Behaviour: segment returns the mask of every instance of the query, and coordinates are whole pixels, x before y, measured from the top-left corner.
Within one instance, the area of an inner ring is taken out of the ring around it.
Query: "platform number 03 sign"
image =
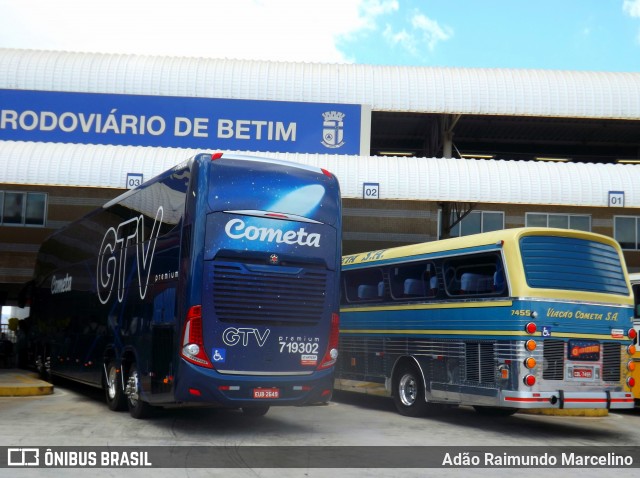
[[[608,196],[608,206],[611,207],[624,207],[624,191],[609,191]]]
[[[135,188],[139,186],[143,183],[143,175],[138,173],[127,173],[126,185],[127,189],[131,189]]]
[[[379,183],[363,183],[363,199],[379,199],[379,190],[380,188]]]

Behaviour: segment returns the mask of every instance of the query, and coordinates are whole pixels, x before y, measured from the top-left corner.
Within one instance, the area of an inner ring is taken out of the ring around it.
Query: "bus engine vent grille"
[[[490,384],[495,383],[495,376],[496,362],[493,342],[470,342],[465,344],[466,350],[465,356],[466,366],[466,381],[475,383]]]
[[[327,271],[322,269],[298,267],[294,268],[270,266],[266,267],[258,267],[252,264],[233,263],[215,261],[210,282],[213,286],[213,301],[216,315],[221,322],[242,322],[297,325],[310,325],[318,323],[325,312],[325,306],[327,278]]]
[[[543,341],[543,358],[544,362],[543,367],[543,379],[550,380],[563,380],[564,376],[565,343],[561,340],[548,339]]]
[[[621,346],[619,343],[611,342],[603,343],[603,380],[609,382],[620,382],[621,378]]]

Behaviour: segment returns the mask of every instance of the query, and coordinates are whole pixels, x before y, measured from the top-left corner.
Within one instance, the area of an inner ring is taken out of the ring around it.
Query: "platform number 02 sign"
[[[363,183],[363,199],[379,199],[379,190],[380,188],[379,183]]]
[[[608,196],[608,206],[611,207],[624,207],[624,191],[609,191]]]

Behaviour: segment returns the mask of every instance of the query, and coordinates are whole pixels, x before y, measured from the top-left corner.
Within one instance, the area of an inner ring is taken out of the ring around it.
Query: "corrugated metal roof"
[[[383,111],[589,118],[640,119],[640,73],[594,72],[543,70],[416,67],[300,63],[82,53],[7,49],[0,49],[0,88],[157,95],[360,104],[370,105],[374,111]]]
[[[345,198],[362,198],[363,182],[380,183],[380,199],[556,205],[579,206],[608,206],[608,191],[623,191],[625,195],[625,207],[640,208],[640,165],[573,163],[554,163],[529,161],[473,160],[434,158],[370,157],[310,154],[242,152],[243,154],[260,155],[328,169],[338,177]],[[125,188],[127,173],[142,173],[147,180],[201,151],[191,149],[39,143],[0,141],[0,183]]]

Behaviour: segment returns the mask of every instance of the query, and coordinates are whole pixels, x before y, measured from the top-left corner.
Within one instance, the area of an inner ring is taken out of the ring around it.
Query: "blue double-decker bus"
[[[117,198],[52,235],[41,245],[32,284],[31,315],[37,331],[37,366],[45,377],[59,376],[103,388],[111,410],[128,409],[134,418],[143,418],[155,406],[177,406],[193,403],[238,408],[250,415],[262,415],[273,405],[300,405],[331,400],[334,366],[337,356],[339,319],[339,284],[341,245],[341,203],[338,180],[326,170],[277,160],[215,153],[198,155]]]

